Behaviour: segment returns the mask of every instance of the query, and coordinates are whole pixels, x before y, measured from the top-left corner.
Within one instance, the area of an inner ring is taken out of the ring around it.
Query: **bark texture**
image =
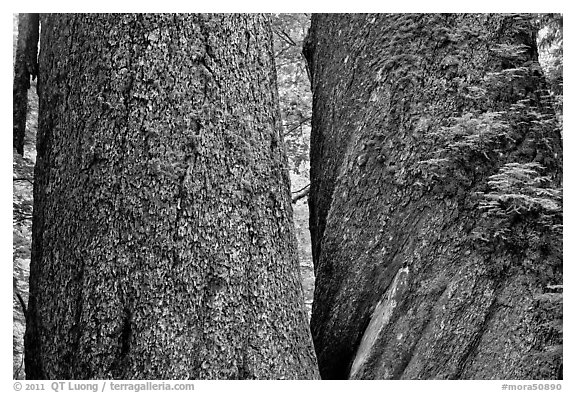
[[[314,97],[311,143],[310,223],[316,279],[311,327],[321,375],[326,379],[364,378],[395,379],[554,379],[561,373],[561,328],[561,303],[550,305],[562,280],[561,214],[553,203],[553,225],[541,208],[504,208],[506,203],[523,195],[508,195],[492,205],[502,209],[497,217],[484,209],[494,191],[493,176],[514,167],[512,162],[539,168],[551,188],[561,188],[562,146],[537,58],[535,35],[528,15],[389,15],[314,15],[304,51],[309,63]]]
[[[28,101],[27,94],[30,87],[30,78],[35,79],[38,72],[37,59],[39,32],[39,14],[22,13],[18,15],[18,36],[14,69],[13,96],[13,146],[20,155],[24,155],[24,144]]]
[[[38,151],[34,190],[33,240],[26,339],[26,372],[29,379],[251,379],[316,378],[318,373],[305,313],[292,219],[289,180],[280,122],[269,19],[260,15],[81,15],[61,14],[42,16],[39,84],[40,88]]]

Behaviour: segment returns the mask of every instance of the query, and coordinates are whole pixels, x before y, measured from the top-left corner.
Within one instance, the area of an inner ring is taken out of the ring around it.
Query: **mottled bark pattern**
[[[548,327],[556,315],[547,311],[538,298],[552,286],[562,283],[562,238],[552,236],[526,216],[511,224],[511,233],[523,241],[513,245],[495,241],[483,243],[474,236],[497,224],[481,213],[477,196],[488,191],[487,178],[508,162],[539,162],[557,187],[561,181],[562,146],[558,129],[548,125],[543,134],[525,118],[514,119],[513,105],[525,100],[531,111],[549,118],[554,114],[546,102],[544,81],[537,62],[535,37],[527,15],[360,15],[314,15],[305,51],[311,70],[314,99],[311,144],[310,224],[317,277],[311,327],[322,378],[443,379],[523,379],[558,378],[562,354],[547,352],[548,347],[560,343],[561,337]],[[470,152],[465,161],[455,155],[446,159],[463,161],[445,176],[424,176],[422,164],[439,145],[437,134],[455,118],[468,113],[477,116],[498,111],[511,127],[498,141],[498,146]],[[487,81],[503,69],[523,73],[498,88],[491,88]],[[519,48],[519,54],[509,54],[510,48]]]
[[[37,75],[37,58],[39,31],[39,14],[22,13],[18,15],[18,36],[14,69],[13,96],[13,146],[20,155],[24,155],[24,143],[26,126],[27,108],[28,107],[27,94],[30,87],[30,78],[34,79]]]
[[[293,228],[287,167],[280,125],[270,27],[267,18],[259,15],[60,15],[42,16],[40,64],[40,104],[29,309],[26,337],[26,372],[29,379],[73,379],[186,379],[315,378],[318,373],[305,313]]]

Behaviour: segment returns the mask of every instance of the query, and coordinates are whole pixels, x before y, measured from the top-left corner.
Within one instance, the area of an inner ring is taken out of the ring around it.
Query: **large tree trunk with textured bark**
[[[34,193],[33,239],[26,341],[26,374],[30,379],[99,379],[314,378],[318,373],[305,313],[295,244],[286,160],[280,126],[270,26],[267,18],[259,15],[59,15],[42,16],[39,86],[39,128]]]
[[[311,328],[322,378],[445,379],[527,379],[558,378],[561,372],[561,288],[562,280],[561,199],[562,153],[561,139],[537,59],[535,36],[527,15],[314,15],[304,51],[310,64],[314,99],[311,144],[310,222],[315,270],[317,274]]]
[[[13,146],[20,155],[24,155],[24,144],[26,127],[28,90],[30,87],[30,78],[34,79],[37,75],[37,55],[39,32],[39,14],[22,13],[18,15],[18,35],[14,67],[13,96]]]

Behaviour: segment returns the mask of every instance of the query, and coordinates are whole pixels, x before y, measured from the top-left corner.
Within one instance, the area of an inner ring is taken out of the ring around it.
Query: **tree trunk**
[[[30,87],[30,78],[34,79],[38,75],[37,58],[39,31],[39,14],[32,14],[22,13],[18,15],[18,36],[15,60],[13,90],[13,146],[20,155],[24,155],[24,143],[26,126],[27,108],[27,94]]]
[[[315,378],[318,372],[306,319],[292,219],[289,180],[280,123],[269,20],[261,15],[76,15],[62,14],[42,16],[39,84],[40,88],[38,151],[34,190],[33,240],[26,340],[26,374],[30,379],[186,379]]]
[[[561,213],[562,143],[537,59],[535,36],[528,15],[415,15],[331,15],[315,15],[304,50],[310,66],[314,99],[311,142],[310,222],[316,278],[311,328],[321,375],[327,379],[354,378],[402,379],[554,379],[561,373],[561,309],[562,260]]]

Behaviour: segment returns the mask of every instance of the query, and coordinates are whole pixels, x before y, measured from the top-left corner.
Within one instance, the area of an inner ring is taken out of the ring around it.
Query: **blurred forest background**
[[[306,63],[302,54],[302,45],[310,23],[310,14],[272,14],[271,19],[273,32],[279,95],[285,142],[290,168],[295,227],[298,240],[299,254],[306,306],[310,316],[314,287],[314,272],[312,264],[310,237],[308,226],[308,205],[306,196],[309,183],[309,152],[312,97]],[[32,81],[28,94],[28,110],[25,139],[24,156],[13,153],[13,375],[15,379],[24,379],[23,354],[23,338],[25,327],[24,307],[27,301],[31,240],[31,223],[33,199],[32,193],[36,152],[35,148],[38,110],[38,100],[36,92],[36,81]],[[538,29],[539,59],[548,81],[551,94],[555,101],[557,117],[562,125],[563,57],[563,20],[561,14],[534,14],[534,25]],[[16,13],[13,17],[13,60],[15,55],[18,29],[18,17]]]

